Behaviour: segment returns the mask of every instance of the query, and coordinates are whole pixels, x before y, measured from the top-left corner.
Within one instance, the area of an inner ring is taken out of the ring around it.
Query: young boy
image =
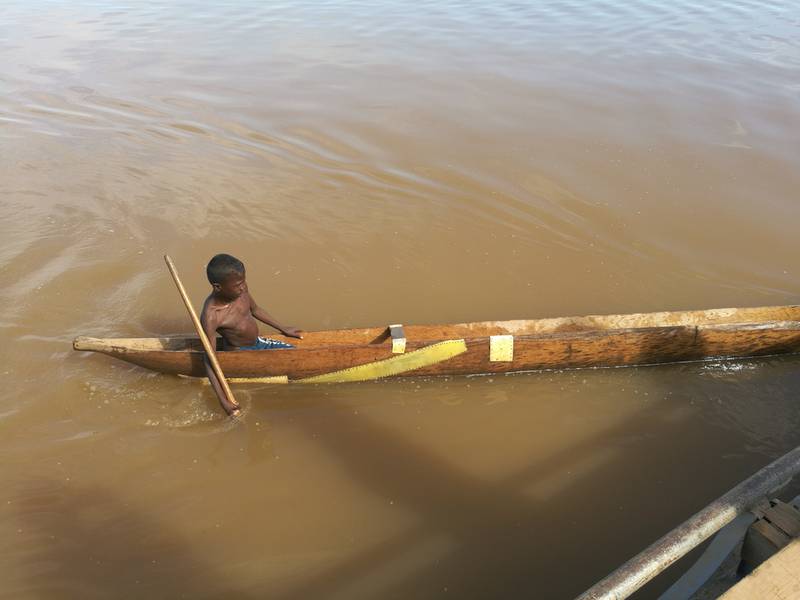
[[[258,335],[258,327],[256,319],[279,330],[284,335],[302,340],[301,330],[291,327],[283,326],[258,306],[249,293],[245,278],[245,267],[241,261],[227,254],[218,254],[211,259],[207,267],[207,277],[212,286],[212,292],[205,301],[200,319],[205,332],[213,346],[218,333],[223,337],[223,350],[259,350],[279,348],[294,348],[291,344],[263,338]],[[206,356],[205,359],[206,370],[210,381],[225,411],[234,417],[239,411],[238,404],[228,402]]]

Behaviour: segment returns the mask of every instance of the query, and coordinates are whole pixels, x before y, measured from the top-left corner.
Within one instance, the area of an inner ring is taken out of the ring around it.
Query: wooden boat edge
[[[656,326],[582,330],[568,330],[545,332],[522,333],[513,336],[517,341],[536,340],[589,338],[635,331],[640,332],[653,332],[667,330],[699,331],[720,330],[748,330],[795,329],[800,328],[800,318],[796,320],[784,320],[749,322],[715,323],[688,325],[673,324]],[[120,338],[100,338],[88,336],[78,336],[73,341],[73,349],[79,351],[90,351],[111,354],[131,352],[190,352],[202,353],[202,348],[185,348],[186,341],[195,342],[199,339],[191,335],[177,335],[175,336]],[[335,344],[340,350],[356,347],[389,345],[382,342]],[[322,343],[321,345],[302,345],[290,351],[308,351],[331,347]],[[492,337],[492,334],[479,334],[470,336],[462,336],[461,339],[474,342]],[[453,338],[440,337],[410,341],[411,344],[426,344]],[[184,347],[173,347],[182,343]],[[278,349],[269,352],[282,352]],[[388,335],[384,341],[389,342]]]
[[[800,305],[793,305],[666,311],[643,313],[598,314],[566,317],[547,317],[539,319],[484,321],[447,324],[411,325],[407,327],[410,333],[418,334],[427,331],[434,332],[445,328],[459,330],[457,337],[483,337],[499,333],[491,330],[503,329],[503,333],[514,335],[527,335],[573,331],[586,332],[597,330],[626,329],[634,327],[663,327],[679,325],[695,325],[717,323],[751,323],[781,321],[792,321],[796,319],[753,318],[761,314],[776,313],[780,311],[795,313],[800,321]],[[157,340],[163,343],[178,339],[196,339],[191,335],[125,338],[100,338],[88,336],[78,336],[73,342],[74,350],[103,351],[104,342],[117,342],[143,340]],[[385,340],[389,338],[388,327],[348,328],[307,332],[307,337],[313,338],[321,336],[337,338],[355,334],[370,336],[375,335]],[[744,320],[728,320],[735,315],[740,315]],[[434,339],[444,339],[451,336],[440,336]],[[377,338],[370,342],[378,342]]]
[[[419,375],[459,375],[643,365],[796,353],[800,350],[800,307],[776,307],[764,309],[715,309],[690,313],[667,313],[672,317],[679,315],[677,322],[646,327],[595,327],[591,329],[558,328],[543,332],[535,328],[521,335],[507,334],[508,329],[484,331],[479,328],[465,331],[431,326],[424,336],[408,326],[403,348],[412,352],[436,343],[459,339],[465,342],[467,349],[463,356],[413,372]],[[295,349],[264,352],[223,352],[226,372],[239,377],[286,375],[293,380],[383,360],[395,354],[389,328],[356,331],[360,334],[331,342],[317,340],[298,345]],[[156,371],[197,376],[202,374],[202,350],[195,336],[181,335],[156,338],[96,338],[81,336],[72,341],[75,350],[99,352]],[[694,314],[694,323],[688,325],[680,315]],[[767,320],[763,318],[790,315],[792,320]],[[762,316],[754,322],[743,322],[743,317]],[[719,322],[720,313],[730,322]]]

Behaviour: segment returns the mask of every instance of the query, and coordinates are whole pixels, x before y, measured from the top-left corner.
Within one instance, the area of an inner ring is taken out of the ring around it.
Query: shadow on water
[[[721,461],[741,441],[710,424],[692,426],[688,421],[696,416],[685,401],[672,406],[662,400],[651,401],[626,419],[543,458],[535,460],[507,478],[489,482],[471,476],[458,467],[392,429],[352,414],[343,404],[327,398],[329,410],[317,416],[309,415],[298,423],[344,465],[355,482],[414,514],[418,521],[406,531],[342,560],[340,565],[311,578],[281,596],[283,600],[317,597],[455,597],[464,598],[517,597],[522,594],[538,598],[572,598],[769,461],[751,455]],[[420,552],[435,538],[447,540],[445,552],[381,583],[377,580],[410,553]],[[672,365],[673,373],[660,373],[655,384],[665,390],[681,367]],[[692,486],[694,493],[685,494],[686,485]]]
[[[19,522],[28,542],[14,551],[23,555],[24,567],[14,574],[16,593],[24,597],[75,598],[229,598],[245,600],[252,597],[236,588],[213,562],[214,550],[200,551],[166,523],[158,521],[102,488],[68,486],[49,480],[29,480],[17,489]]]
[[[283,592],[267,595],[284,600],[312,598],[484,598],[528,596],[545,599],[572,598],[768,461],[763,454],[742,453],[739,423],[708,423],[701,412],[714,412],[716,404],[691,403],[705,385],[755,413],[773,391],[763,385],[769,379],[784,379],[777,391],[797,387],[796,361],[758,361],[747,380],[741,372],[720,371],[709,379],[706,366],[677,365],[615,372],[612,378],[596,371],[586,389],[602,398],[600,404],[589,397],[576,401],[573,394],[538,398],[536,375],[518,377],[505,387],[513,401],[486,409],[532,419],[528,429],[496,418],[485,425],[537,435],[566,423],[557,414],[599,411],[620,387],[633,382],[650,390],[652,400],[631,405],[610,425],[591,426],[581,437],[565,431],[564,440],[505,476],[481,477],[400,429],[376,422],[367,410],[355,416],[351,402],[355,388],[342,388],[340,400],[327,388],[304,388],[301,402],[311,409],[296,410],[298,397],[283,393],[294,420],[258,418],[256,410],[238,432],[252,448],[251,465],[264,461],[273,451],[253,421],[273,422],[274,427],[297,427],[343,467],[346,476],[373,496],[385,499],[413,517],[406,528],[349,555],[345,543],[338,563],[293,582],[260,581],[262,591],[280,586]],[[13,551],[25,553],[13,587],[38,597],[212,597],[243,598],[268,596],[243,592],[223,566],[215,563],[214,544],[201,533],[189,541],[175,528],[103,488],[78,486],[41,478],[16,490],[14,505],[28,541]],[[381,390],[376,386],[357,388],[371,395]],[[467,403],[446,411],[476,410]],[[573,374],[553,374],[566,383]],[[467,379],[452,384],[463,392]],[[773,410],[773,419],[792,417]],[[270,411],[282,409],[280,402],[270,404]],[[721,386],[723,377],[738,383]]]

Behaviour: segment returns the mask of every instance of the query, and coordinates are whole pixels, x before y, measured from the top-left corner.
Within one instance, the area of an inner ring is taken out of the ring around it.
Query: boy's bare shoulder
[[[209,319],[213,320],[216,316],[216,311],[212,310],[213,302],[213,294],[209,294],[209,295],[205,300],[201,312],[201,322],[205,323]]]

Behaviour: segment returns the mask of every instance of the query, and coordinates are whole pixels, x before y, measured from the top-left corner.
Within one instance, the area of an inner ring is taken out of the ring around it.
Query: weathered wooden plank
[[[792,506],[781,501],[775,500],[774,505],[764,511],[764,517],[781,530],[791,537],[800,537],[800,512]]]
[[[753,573],[746,577],[720,597],[720,600],[795,600],[800,599],[800,540],[795,540],[758,567]]]
[[[753,524],[746,534],[742,550],[742,558],[745,563],[751,565],[757,565],[762,563],[788,544],[792,540],[786,534],[763,519],[760,519]]]

